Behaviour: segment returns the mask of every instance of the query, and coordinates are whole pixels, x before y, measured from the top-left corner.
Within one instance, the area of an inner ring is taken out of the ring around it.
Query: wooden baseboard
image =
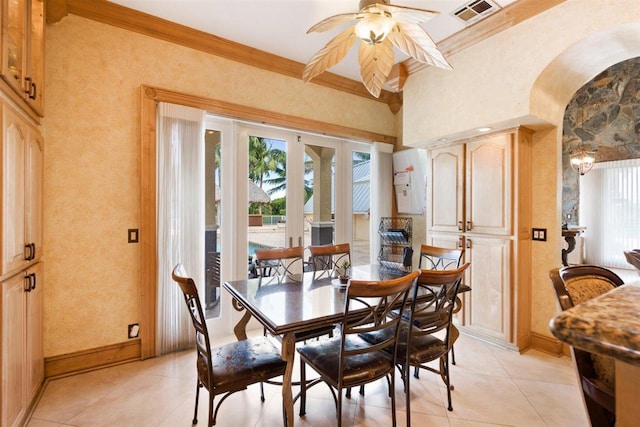
[[[531,347],[538,350],[558,356],[570,354],[567,346],[558,340],[554,338],[533,332],[531,332]]]
[[[140,360],[141,356],[141,342],[139,338],[116,344],[83,351],[45,358],[45,377],[47,378],[63,376],[76,373],[83,372],[136,360]]]

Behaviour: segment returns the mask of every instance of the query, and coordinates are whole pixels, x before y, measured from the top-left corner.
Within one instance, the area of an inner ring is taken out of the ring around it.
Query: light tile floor
[[[571,360],[566,357],[557,357],[533,350],[519,354],[462,335],[455,346],[457,364],[450,371],[455,388],[452,394],[454,411],[446,411],[446,390],[438,376],[422,370],[419,380],[411,380],[411,413],[413,426],[446,426],[457,427],[480,426],[588,426]],[[148,426],[186,427],[191,425],[195,392],[195,351],[191,350],[103,369],[49,381],[28,425],[32,427],[73,426]],[[252,426],[269,427],[282,425],[280,387],[266,385],[266,402],[260,403],[258,385],[233,395],[221,405],[217,426]],[[391,426],[390,401],[387,394],[386,382],[383,380],[366,386],[365,396],[361,396],[354,390],[352,398],[344,400],[343,426]],[[296,426],[336,426],[334,402],[329,391],[323,384],[309,390],[306,417],[298,417],[298,404],[294,409]],[[406,426],[404,394],[398,378],[396,387],[398,426]],[[199,425],[206,425],[207,397],[206,392],[200,396]]]

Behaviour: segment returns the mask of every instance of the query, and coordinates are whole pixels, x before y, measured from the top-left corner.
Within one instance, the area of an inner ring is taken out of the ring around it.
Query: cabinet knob
[[[463,223],[462,221],[458,221],[458,231],[463,231]]]
[[[23,290],[26,292],[31,292],[32,288],[32,283],[31,285],[32,278],[31,274],[27,274],[26,276],[25,274],[24,281]]]
[[[471,248],[472,244],[471,239],[467,239],[466,244],[466,248],[469,249]]]
[[[472,223],[471,221],[467,221],[466,224],[466,231],[471,231],[472,227]]]
[[[457,247],[459,248],[463,248],[464,244],[464,242],[463,244],[464,239],[461,235],[458,240]]]
[[[36,273],[32,273],[29,275],[33,278],[32,279],[30,282],[30,291],[35,290],[36,288],[37,279],[36,277]]]

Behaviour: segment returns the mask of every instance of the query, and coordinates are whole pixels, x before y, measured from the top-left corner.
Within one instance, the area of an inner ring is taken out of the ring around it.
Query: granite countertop
[[[610,356],[636,366],[640,366],[640,281],[623,285],[604,294],[564,311],[550,321],[550,327],[552,334],[563,342],[586,351]]]

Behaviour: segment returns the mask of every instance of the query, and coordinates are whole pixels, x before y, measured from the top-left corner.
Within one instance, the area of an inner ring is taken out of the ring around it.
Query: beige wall
[[[47,27],[46,84],[45,154],[44,217],[46,254],[45,353],[47,357],[119,343],[127,340],[127,324],[139,322],[139,245],[127,244],[127,229],[140,227],[140,198],[139,87],[145,84],[374,132],[394,135],[395,118],[385,104],[333,90],[240,64],[74,16],[67,16],[60,23]]]
[[[554,8],[449,58],[453,71],[429,68],[409,78],[404,90],[403,123],[403,144],[422,148],[445,136],[451,140],[472,135],[475,128],[490,125],[496,129],[521,124],[528,125],[535,129],[533,153],[533,226],[548,229],[548,242],[532,242],[532,332],[551,337],[547,323],[556,312],[556,303],[548,276],[549,270],[560,266],[561,232],[560,215],[561,167],[560,159],[561,129],[564,110],[575,91],[601,71],[618,62],[640,54],[640,11],[635,0],[608,2],[597,0],[568,0]]]

